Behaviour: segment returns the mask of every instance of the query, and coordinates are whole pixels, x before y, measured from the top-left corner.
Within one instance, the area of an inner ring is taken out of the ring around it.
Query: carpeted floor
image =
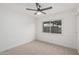
[[[33,41],[27,44],[22,45],[11,49],[3,52],[1,53],[0,54],[5,55],[77,55],[77,51],[74,49],[67,48],[53,44],[50,44],[38,41]]]

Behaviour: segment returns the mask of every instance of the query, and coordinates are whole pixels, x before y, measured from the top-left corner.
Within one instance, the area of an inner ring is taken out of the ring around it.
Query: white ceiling
[[[33,11],[25,10],[25,8],[30,8],[35,9],[36,7],[34,3],[3,3],[5,4],[0,4],[1,5],[2,5],[9,8],[10,9],[11,9],[17,12],[31,15],[35,17],[37,17],[34,15],[35,11]],[[45,8],[49,6],[52,6],[53,8],[53,9],[45,11],[44,12],[48,13],[46,14],[54,13],[63,12],[61,11],[69,10],[75,8],[76,4],[74,3],[41,3],[39,4],[43,7],[40,8]],[[41,16],[42,16],[42,15],[41,14]]]

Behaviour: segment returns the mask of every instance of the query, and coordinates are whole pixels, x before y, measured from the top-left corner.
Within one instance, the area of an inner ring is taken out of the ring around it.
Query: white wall
[[[79,3],[77,6],[77,13],[76,11],[77,19],[77,49],[79,54]]]
[[[75,10],[73,10],[75,9],[63,12],[58,13],[51,15],[40,17],[42,18],[38,17],[41,18],[37,20],[37,25],[36,23],[37,27],[36,26],[37,30],[37,40],[39,40],[47,42],[56,44],[61,45],[67,47],[76,49],[77,47],[76,42],[77,44],[76,31],[76,23],[75,19],[76,21],[75,16]],[[42,30],[43,27],[42,26],[44,21],[51,20],[55,20],[56,19],[62,19],[62,34],[56,34],[48,33],[44,33]]]
[[[25,14],[27,15],[20,14],[16,12],[9,9],[8,8],[1,5],[0,6],[0,51],[4,51],[4,50],[17,46],[21,44],[27,43],[35,39],[35,23],[34,18],[29,16],[30,15]]]

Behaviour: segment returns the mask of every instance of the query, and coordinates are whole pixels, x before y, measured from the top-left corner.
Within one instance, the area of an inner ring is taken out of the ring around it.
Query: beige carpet
[[[57,45],[44,43],[44,42],[37,41],[33,41],[27,44],[22,45],[11,49],[3,52],[1,53],[0,54],[5,55],[76,55],[77,53],[77,51],[73,49],[62,47]]]

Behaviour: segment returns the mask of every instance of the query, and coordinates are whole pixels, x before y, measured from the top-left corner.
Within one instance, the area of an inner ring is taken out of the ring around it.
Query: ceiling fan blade
[[[41,13],[46,14],[45,12],[40,11]]]
[[[48,8],[40,9],[40,11],[42,11],[52,9],[52,7],[46,7]]]
[[[26,8],[26,10],[36,11],[38,10]]]

